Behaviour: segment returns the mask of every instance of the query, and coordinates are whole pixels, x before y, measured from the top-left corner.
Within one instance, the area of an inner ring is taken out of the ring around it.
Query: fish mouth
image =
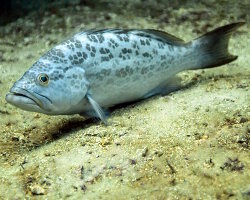
[[[16,87],[12,87],[10,91],[6,96],[6,101],[11,104],[22,109],[30,111],[38,111],[42,109],[43,111],[45,108],[45,104],[43,103],[44,101],[50,103],[50,104],[52,103],[50,99],[45,96],[33,91],[31,92],[25,89]]]

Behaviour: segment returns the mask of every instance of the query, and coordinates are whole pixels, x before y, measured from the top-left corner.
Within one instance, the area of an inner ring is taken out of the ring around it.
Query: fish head
[[[69,114],[70,110],[81,102],[84,98],[87,92],[88,84],[85,78],[84,71],[81,67],[52,63],[52,64],[46,61],[40,60],[33,65],[29,70],[25,72],[23,76],[15,83],[6,96],[6,101],[11,104],[24,110],[42,113],[50,115],[63,114]]]

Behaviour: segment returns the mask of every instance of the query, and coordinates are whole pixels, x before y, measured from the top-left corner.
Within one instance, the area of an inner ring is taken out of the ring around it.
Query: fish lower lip
[[[7,94],[6,98],[7,102],[12,103],[13,103],[16,101],[14,100],[18,98],[20,102],[20,98],[21,98],[23,103],[24,101],[27,104],[31,104],[38,105],[36,101],[35,100],[31,98],[26,95],[25,95],[21,93],[11,92]]]
[[[11,89],[9,93],[6,97],[7,102],[8,100],[7,96],[8,96],[13,98],[9,98],[11,102],[12,101],[17,101],[22,102],[26,104],[33,104],[39,106],[41,109],[43,106],[43,105],[42,101],[37,98],[37,97],[33,95],[28,91],[26,89],[18,88],[15,88]]]

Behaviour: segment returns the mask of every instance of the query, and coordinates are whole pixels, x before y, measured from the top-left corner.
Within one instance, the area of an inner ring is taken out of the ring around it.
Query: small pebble
[[[134,159],[129,159],[129,161],[131,165],[135,165],[136,164],[136,160]]]
[[[44,195],[45,191],[44,188],[40,187],[42,186],[36,185],[32,185],[34,186],[30,186],[30,192],[31,190],[32,194],[37,195]]]
[[[248,119],[243,117],[240,119],[240,123],[244,123],[248,121]]]
[[[159,157],[161,157],[163,154],[164,153],[160,150],[157,150],[153,153]]]
[[[127,134],[127,132],[125,130],[124,132],[120,132],[119,135],[119,137],[121,137]]]
[[[143,157],[146,157],[148,153],[148,147],[146,147],[142,149],[138,149],[137,154]]]
[[[83,184],[80,188],[81,188],[81,190],[85,192],[87,189],[86,185]]]
[[[142,157],[146,157],[148,152],[148,147],[146,147],[143,149],[142,156]]]
[[[114,142],[116,146],[117,144],[117,146],[121,145],[121,142],[119,140],[115,140]]]

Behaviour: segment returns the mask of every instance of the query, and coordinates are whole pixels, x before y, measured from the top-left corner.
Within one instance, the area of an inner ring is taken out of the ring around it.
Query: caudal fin
[[[196,55],[198,59],[198,62],[191,69],[211,68],[221,66],[221,65],[229,63],[237,59],[237,56],[233,55],[231,55],[228,51],[228,45],[229,39],[231,35],[236,29],[244,24],[244,22],[237,22],[239,23],[234,23],[220,27],[212,31],[207,33],[189,43],[193,46]]]

